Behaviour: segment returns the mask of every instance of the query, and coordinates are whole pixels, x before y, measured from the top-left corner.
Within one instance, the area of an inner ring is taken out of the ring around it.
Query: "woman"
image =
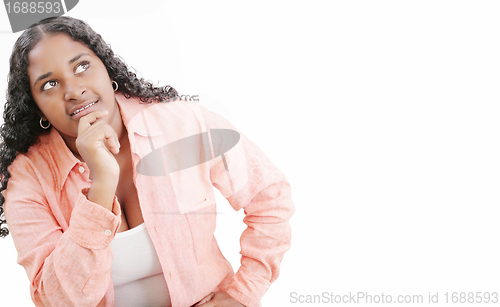
[[[1,205],[18,253],[18,261],[27,271],[33,301],[39,306],[260,306],[260,300],[279,273],[279,266],[284,253],[289,249],[291,232],[288,221],[294,211],[288,180],[257,147],[224,118],[193,102],[180,100],[172,87],[159,88],[135,76],[95,32],[84,22],[68,17],[47,18],[26,30],[17,40],[11,57],[7,100],[1,134],[3,141],[0,151],[2,182]],[[241,237],[241,266],[236,274],[221,253],[214,237],[216,210],[212,186],[217,187],[235,209],[244,208],[247,227]],[[8,234],[2,227],[2,237]]]

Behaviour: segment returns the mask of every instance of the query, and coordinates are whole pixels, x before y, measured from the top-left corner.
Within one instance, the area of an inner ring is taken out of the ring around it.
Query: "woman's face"
[[[112,82],[102,61],[85,44],[75,41],[69,36],[65,34],[56,34],[47,36],[37,43],[28,55],[28,73],[32,95],[37,105],[42,112],[41,116],[49,120],[53,127],[58,130],[63,138],[67,141],[74,142],[77,136],[79,119],[93,111],[100,110],[108,110],[109,115],[103,119],[109,123],[116,122],[117,118],[121,119],[119,109],[115,99]]]

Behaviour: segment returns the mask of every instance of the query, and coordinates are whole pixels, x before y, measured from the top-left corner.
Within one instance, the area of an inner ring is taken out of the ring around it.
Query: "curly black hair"
[[[155,86],[150,82],[136,76],[119,57],[114,55],[113,51],[98,33],[94,32],[88,24],[81,20],[65,16],[46,18],[32,25],[19,37],[14,46],[10,59],[10,68],[8,79],[7,99],[4,109],[4,122],[0,128],[0,136],[1,140],[0,151],[0,238],[9,235],[8,227],[1,227],[6,224],[3,208],[5,200],[1,192],[6,189],[10,176],[8,168],[19,153],[26,153],[42,133],[49,132],[41,128],[39,122],[40,118],[37,114],[38,108],[31,94],[27,70],[28,66],[28,54],[39,41],[48,35],[64,33],[70,36],[73,40],[81,42],[88,46],[100,59],[104,64],[110,78],[118,83],[119,90],[126,98],[137,97],[143,102],[162,101],[169,101],[178,97],[177,91],[169,86],[159,87]]]

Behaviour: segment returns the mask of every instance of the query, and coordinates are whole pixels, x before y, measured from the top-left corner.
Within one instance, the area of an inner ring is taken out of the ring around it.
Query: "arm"
[[[111,270],[112,252],[109,245],[120,223],[120,207],[114,199],[112,212],[97,204],[89,201],[85,194],[89,189],[85,189],[78,194],[68,227],[64,232],[56,220],[49,204],[42,187],[37,171],[26,157],[20,156],[10,168],[11,177],[4,195],[6,200],[4,206],[5,214],[18,254],[18,263],[24,267],[30,281],[30,288],[32,299],[37,306],[108,306],[110,298],[105,296],[111,286]],[[107,236],[106,228],[113,233]]]
[[[289,182],[282,172],[275,166],[256,144],[252,142],[223,117],[200,106],[207,129],[230,129],[238,131],[240,135],[240,141],[224,155],[227,166],[228,172],[220,156],[212,160],[210,174],[212,183],[229,202],[235,210],[244,209],[245,215],[244,222],[247,226],[240,239],[242,259],[240,268],[233,277],[231,283],[223,290],[245,306],[252,307],[260,306],[260,300],[279,274],[279,267],[284,254],[290,247],[291,237],[291,229],[289,225],[289,220],[295,210],[291,197],[291,191]]]

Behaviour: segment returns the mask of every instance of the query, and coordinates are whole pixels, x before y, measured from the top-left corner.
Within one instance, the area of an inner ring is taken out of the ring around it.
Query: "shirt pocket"
[[[206,258],[212,247],[214,238],[214,233],[216,225],[216,205],[213,192],[207,192],[204,201],[192,207],[194,209],[185,213],[192,237],[195,256],[198,264],[202,264]]]

